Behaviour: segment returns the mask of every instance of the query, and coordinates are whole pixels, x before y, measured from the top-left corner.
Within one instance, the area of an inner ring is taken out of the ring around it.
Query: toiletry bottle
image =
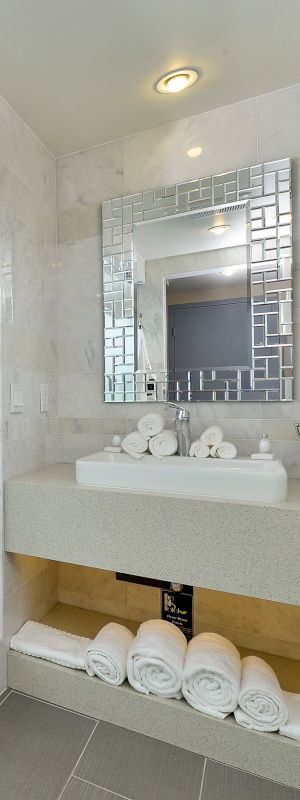
[[[269,439],[268,434],[262,434],[261,441],[260,439],[259,446],[259,452],[262,454],[270,453],[271,449],[271,445]]]
[[[121,445],[121,438],[118,432],[115,432],[112,439],[112,446],[115,447],[120,447]]]

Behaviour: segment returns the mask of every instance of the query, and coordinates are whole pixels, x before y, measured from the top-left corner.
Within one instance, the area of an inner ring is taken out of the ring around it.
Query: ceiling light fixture
[[[215,235],[221,235],[227,231],[230,227],[230,225],[222,224],[218,224],[220,225],[216,225],[209,228],[209,232]]]
[[[195,146],[188,149],[186,154],[191,158],[197,158],[202,152],[202,146]]]
[[[156,82],[155,87],[156,91],[160,93],[178,93],[192,86],[199,78],[199,72],[194,68],[183,68],[171,72],[164,75]]]

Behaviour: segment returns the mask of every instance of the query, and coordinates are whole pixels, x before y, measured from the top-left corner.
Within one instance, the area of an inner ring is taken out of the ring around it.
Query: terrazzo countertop
[[[5,548],[9,551],[144,576],[300,605],[300,481],[290,480],[287,500],[283,502],[242,501],[214,498],[81,486],[76,483],[74,465],[59,464],[8,480],[5,485]]]

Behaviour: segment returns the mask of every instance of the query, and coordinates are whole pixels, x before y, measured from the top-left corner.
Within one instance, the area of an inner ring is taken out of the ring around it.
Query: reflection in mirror
[[[158,375],[165,371],[174,376],[174,384],[180,383],[180,400],[187,400],[191,390],[195,400],[206,399],[200,390],[201,376],[204,370],[222,369],[223,381],[230,380],[232,370],[251,369],[251,310],[247,239],[247,208],[245,204],[233,207],[230,211],[216,213],[207,211],[179,215],[175,218],[140,223],[134,226],[134,235],[137,291],[136,304],[138,339],[136,351],[136,369],[140,375],[148,373],[147,386],[141,385],[140,399],[146,400],[158,393]],[[176,385],[171,385],[169,391],[160,399],[179,400]],[[186,386],[188,372],[190,385]]]

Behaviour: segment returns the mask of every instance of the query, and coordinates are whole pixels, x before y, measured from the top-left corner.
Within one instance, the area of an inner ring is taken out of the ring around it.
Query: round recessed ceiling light
[[[155,86],[158,93],[178,93],[191,86],[199,79],[199,72],[194,68],[182,68],[166,74],[158,80]]]
[[[189,148],[186,153],[190,158],[197,158],[202,152],[202,147],[200,146],[196,146]]]
[[[230,227],[230,225],[220,224],[221,225],[216,225],[211,227],[208,229],[210,233],[212,233],[215,235],[221,235],[227,231]]]

